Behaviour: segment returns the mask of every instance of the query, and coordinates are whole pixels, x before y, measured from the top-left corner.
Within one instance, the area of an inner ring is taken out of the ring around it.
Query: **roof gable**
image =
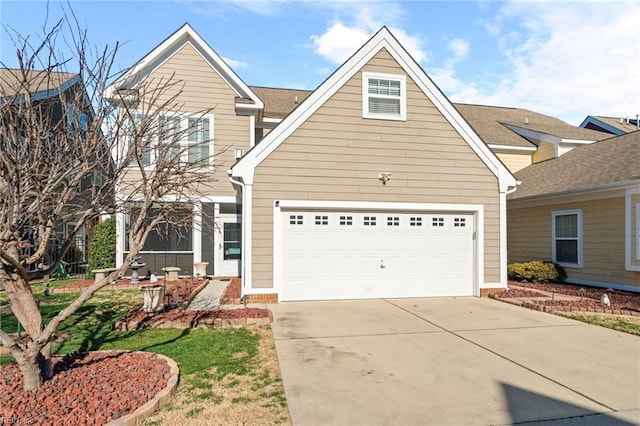
[[[106,89],[105,94],[107,98],[116,98],[116,90],[133,88],[176,53],[188,43],[200,54],[207,63],[228,85],[236,93],[237,97],[246,100],[240,104],[246,108],[261,109],[265,106],[260,99],[207,43],[193,29],[190,24],[186,23],[130,68],[115,82]]]
[[[232,168],[232,176],[242,177],[246,183],[252,182],[254,169],[263,161],[321,106],[372,59],[382,48],[387,51],[460,135],[497,178],[500,184],[500,190],[504,192],[516,184],[515,178],[479,137],[439,89],[391,33],[387,28],[383,27],[363,46],[330,76],[272,131],[237,163]]]
[[[608,117],[602,116],[594,116],[588,115],[579,126],[583,128],[591,129],[616,135],[620,135],[638,130],[640,129],[640,122],[636,116],[636,119]]]

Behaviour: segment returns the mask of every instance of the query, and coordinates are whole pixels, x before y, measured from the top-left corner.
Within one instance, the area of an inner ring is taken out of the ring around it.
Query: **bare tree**
[[[57,328],[98,291],[117,277],[124,275],[133,259],[142,248],[149,233],[167,223],[190,223],[192,218],[183,207],[201,186],[212,180],[210,174],[202,172],[204,163],[209,165],[213,153],[203,150],[195,154],[182,144],[184,133],[194,129],[174,129],[166,122],[164,111],[183,111],[178,101],[183,84],[175,78],[138,81],[134,78],[127,90],[115,92],[107,99],[105,89],[119,75],[112,70],[118,47],[98,49],[90,48],[85,31],[67,16],[51,28],[43,28],[43,38],[37,42],[5,29],[14,41],[19,66],[14,69],[3,69],[0,76],[0,282],[4,285],[12,311],[25,330],[26,338],[20,340],[0,329],[0,343],[8,348],[20,367],[26,390],[36,389],[53,375],[51,359],[52,344]],[[108,277],[90,286],[46,324],[43,320],[30,284],[55,270],[81,228],[96,221],[104,212],[113,213],[124,209],[133,213],[128,233],[128,253],[122,265]],[[67,234],[56,235],[62,248],[48,264],[43,264],[44,255],[58,225],[64,220],[74,224]],[[72,53],[68,56],[61,54],[61,46]],[[153,152],[153,165],[149,162]]]

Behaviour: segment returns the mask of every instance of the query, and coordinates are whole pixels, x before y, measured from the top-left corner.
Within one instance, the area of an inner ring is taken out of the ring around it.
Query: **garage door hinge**
[[[476,240],[477,236],[476,232],[474,231],[472,235],[472,239],[475,240]]]

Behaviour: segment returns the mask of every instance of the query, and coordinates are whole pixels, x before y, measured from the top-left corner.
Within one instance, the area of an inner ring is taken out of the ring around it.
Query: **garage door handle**
[[[383,263],[382,264],[383,260],[379,261],[381,262],[380,267],[382,269],[386,268],[386,267]]]

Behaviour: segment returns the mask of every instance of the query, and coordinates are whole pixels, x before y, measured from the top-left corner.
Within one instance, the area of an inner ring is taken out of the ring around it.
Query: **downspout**
[[[228,169],[227,172],[229,181],[234,185],[240,188],[242,193],[242,234],[241,238],[242,250],[241,260],[242,266],[242,276],[241,297],[244,298],[246,294],[245,289],[246,286],[250,285],[251,279],[251,268],[247,268],[247,260],[252,258],[250,255],[251,249],[249,245],[248,236],[250,235],[250,231],[249,227],[252,219],[246,214],[245,210],[248,206],[247,199],[246,186],[244,182],[233,178],[232,175],[232,170]]]
[[[500,228],[505,231],[501,233],[500,242],[500,284],[505,288],[507,288],[508,279],[507,270],[507,263],[508,259],[507,252],[507,210],[506,206],[507,202],[506,197],[510,194],[516,191],[521,183],[521,181],[517,181],[514,187],[507,187],[507,189],[504,193],[500,193]]]

